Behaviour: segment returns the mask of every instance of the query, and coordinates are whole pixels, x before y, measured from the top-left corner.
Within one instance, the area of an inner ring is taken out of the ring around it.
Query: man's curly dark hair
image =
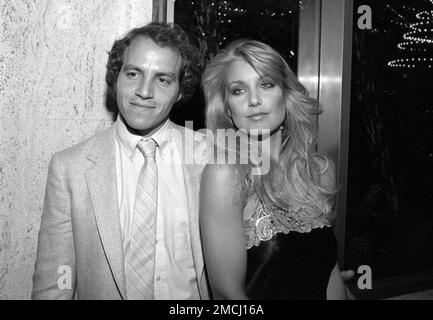
[[[179,102],[183,102],[190,98],[193,94],[196,86],[199,81],[201,73],[201,69],[199,61],[198,51],[195,47],[191,45],[187,34],[178,26],[174,24],[160,23],[153,22],[144,26],[130,30],[124,37],[115,41],[109,54],[106,70],[107,98],[110,99],[112,104],[116,104],[116,106],[109,106],[113,111],[117,112],[116,93],[116,84],[123,62],[123,56],[126,49],[137,37],[145,37],[152,40],[161,47],[168,47],[176,51],[181,55],[183,63],[180,73],[180,91],[182,98]]]

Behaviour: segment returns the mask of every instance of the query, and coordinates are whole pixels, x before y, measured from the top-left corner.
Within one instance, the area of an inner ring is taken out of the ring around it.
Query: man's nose
[[[142,98],[143,99],[149,99],[153,98],[154,93],[153,90],[153,82],[150,80],[152,79],[144,78],[139,85],[136,91],[136,95]]]

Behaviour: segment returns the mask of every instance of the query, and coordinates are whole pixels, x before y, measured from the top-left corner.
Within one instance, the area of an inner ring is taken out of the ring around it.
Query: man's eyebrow
[[[176,79],[176,77],[175,73],[171,72],[168,72],[160,71],[155,73],[155,77],[158,77],[165,76],[169,77],[173,79]],[[131,64],[127,64],[122,67],[123,68],[126,70],[135,70],[141,72],[143,71],[137,66]]]
[[[157,72],[156,74],[155,72],[155,77],[165,76],[169,77],[173,79],[176,79],[176,77],[175,73],[171,72]]]
[[[141,71],[139,67],[129,64],[127,64],[122,67],[125,69],[134,70]]]

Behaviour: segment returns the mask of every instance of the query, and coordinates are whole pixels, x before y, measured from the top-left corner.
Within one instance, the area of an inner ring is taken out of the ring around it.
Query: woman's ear
[[[226,104],[225,109],[229,117],[233,117],[232,116],[231,110],[229,105],[227,105]]]

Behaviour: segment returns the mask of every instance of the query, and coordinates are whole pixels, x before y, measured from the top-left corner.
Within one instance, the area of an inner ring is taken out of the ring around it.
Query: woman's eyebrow
[[[236,84],[243,84],[245,83],[241,80],[234,80],[236,81],[229,82],[227,86],[230,86]]]

